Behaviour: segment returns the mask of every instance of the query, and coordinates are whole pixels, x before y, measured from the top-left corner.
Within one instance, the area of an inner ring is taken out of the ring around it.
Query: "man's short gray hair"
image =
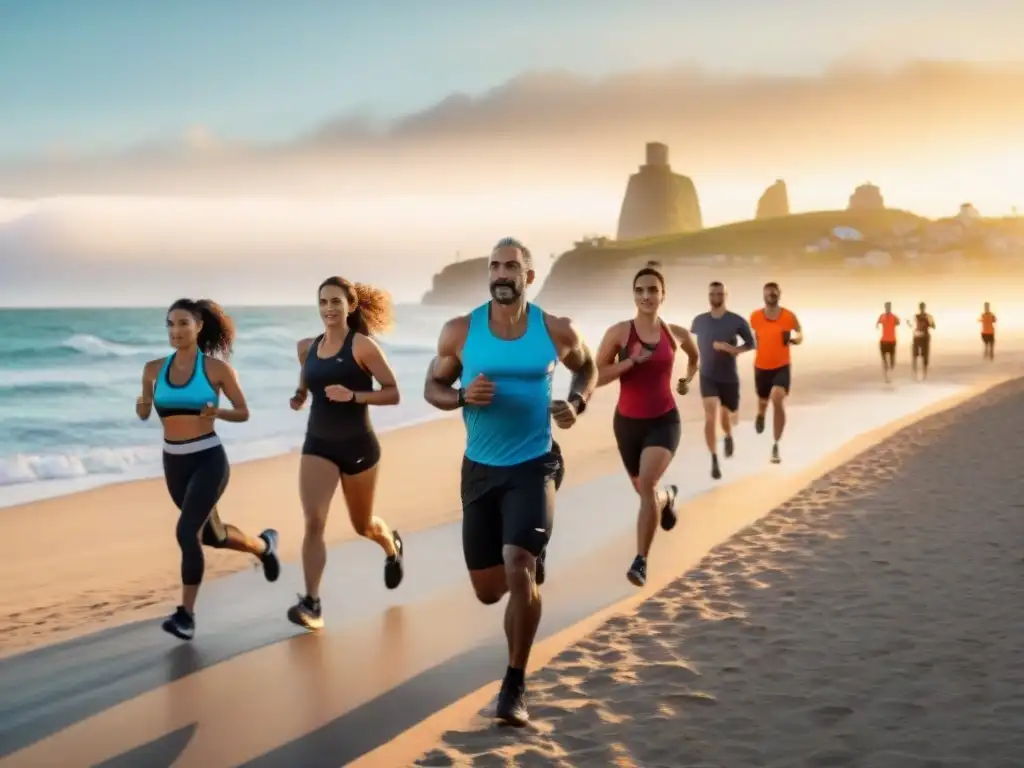
[[[492,250],[492,254],[502,248],[517,248],[521,253],[527,269],[532,270],[533,264],[532,255],[530,251],[522,242],[515,238],[511,237],[504,237],[496,243]]]

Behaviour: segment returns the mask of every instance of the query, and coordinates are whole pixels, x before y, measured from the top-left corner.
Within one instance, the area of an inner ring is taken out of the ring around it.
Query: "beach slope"
[[[1019,645],[1024,632],[1024,474],[1024,382],[1015,379],[959,406],[915,423],[828,474],[706,556],[698,566],[634,609],[613,617],[531,676],[532,726],[524,731],[494,727],[485,712],[444,736],[416,765],[685,766],[1013,766],[1024,766],[1024,658]]]

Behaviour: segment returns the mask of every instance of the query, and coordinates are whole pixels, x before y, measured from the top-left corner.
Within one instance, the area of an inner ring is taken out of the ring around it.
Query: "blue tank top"
[[[558,358],[556,347],[548,332],[542,310],[528,303],[526,333],[516,340],[505,340],[497,337],[489,330],[489,302],[471,312],[468,334],[462,352],[462,385],[466,386],[481,373],[494,383],[494,398],[487,406],[465,406],[462,410],[467,435],[466,458],[489,466],[511,466],[535,459],[551,451],[552,441],[550,410],[553,376]]]
[[[179,386],[172,384],[169,377],[169,372],[175,356],[173,354],[167,357],[154,384],[153,400],[155,409],[160,418],[179,415],[198,415],[207,403],[219,404],[219,394],[206,375],[203,353],[199,352],[196,356],[195,366],[191,376],[186,384]]]

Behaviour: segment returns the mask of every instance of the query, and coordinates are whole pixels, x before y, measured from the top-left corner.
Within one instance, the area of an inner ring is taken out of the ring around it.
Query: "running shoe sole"
[[[675,504],[678,493],[678,488],[675,484],[667,486],[668,498],[664,507],[662,508],[660,516],[660,525],[663,530],[668,531],[672,530],[675,526],[678,519],[675,510]]]
[[[627,572],[627,579],[634,585],[638,587],[644,587],[646,583],[646,577],[638,572],[631,570]]]
[[[323,617],[315,618],[300,612],[294,605],[287,613],[287,617],[290,622],[305,629],[312,631],[317,631],[323,628],[324,622]]]
[[[387,558],[385,563],[384,576],[385,586],[389,589],[395,589],[400,585],[404,577],[404,543],[400,535],[396,529],[392,531],[396,552],[396,559]]]
[[[278,555],[278,545],[279,535],[277,531],[273,529],[267,529],[259,535],[267,542],[268,547],[267,552],[259,558],[265,577],[268,582],[275,582],[278,578],[280,574],[280,561]]]
[[[191,631],[183,629],[177,624],[171,620],[167,619],[162,624],[162,629],[167,633],[183,641],[191,641],[194,637],[194,627]]]

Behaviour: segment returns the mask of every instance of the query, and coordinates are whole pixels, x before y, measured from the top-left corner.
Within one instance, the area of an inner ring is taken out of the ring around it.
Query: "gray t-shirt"
[[[694,317],[690,331],[696,336],[700,357],[700,376],[719,382],[739,382],[736,357],[728,353],[714,350],[713,343],[717,341],[724,342],[743,348],[756,346],[747,319],[728,310],[721,318],[714,318],[709,311]],[[737,344],[737,339],[741,339],[745,344]]]

